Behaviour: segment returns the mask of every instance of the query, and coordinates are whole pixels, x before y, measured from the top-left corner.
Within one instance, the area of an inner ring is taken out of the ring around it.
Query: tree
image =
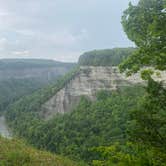
[[[138,48],[128,59],[123,62],[120,66],[121,71],[127,71],[128,74],[132,74],[133,72],[137,72],[141,67],[145,66],[149,66],[155,69],[164,70],[166,69],[166,0],[140,0],[137,6],[133,6],[130,2],[128,10],[127,8],[124,13],[122,17],[122,24],[127,35],[129,39],[135,43]],[[129,124],[129,135],[132,141],[139,142],[146,145],[163,149],[165,152],[166,141],[166,137],[165,133],[166,129],[166,91],[162,84],[158,82],[156,82],[151,78],[152,72],[148,70],[144,70],[141,77],[149,81],[146,89],[146,93],[139,104],[137,109],[131,113],[131,120]]]
[[[124,30],[126,33],[129,39],[135,43],[138,48],[132,55],[120,65],[121,72],[127,70],[128,74],[130,74],[134,72],[136,72],[143,66],[153,66],[155,69],[164,70],[166,69],[166,0],[140,0],[137,6],[133,6],[130,2],[128,9],[124,11],[124,13],[122,17],[122,23]]]
[[[130,120],[128,131],[132,141],[137,142],[141,142],[148,145],[165,150],[166,144],[166,89],[164,88],[163,87],[161,83],[155,82],[151,77],[148,81],[148,85],[146,89],[146,94],[142,98],[139,103],[138,108],[131,113],[131,122]]]

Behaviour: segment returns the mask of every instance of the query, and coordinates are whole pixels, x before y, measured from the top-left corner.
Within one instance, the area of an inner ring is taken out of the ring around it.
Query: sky
[[[76,62],[81,54],[87,51],[97,49],[104,49],[118,47],[129,47],[135,45],[130,41],[129,41],[123,30],[121,23],[121,18],[123,11],[127,8],[130,1],[135,5],[139,0],[0,0],[0,58],[33,58],[52,59],[67,62]]]

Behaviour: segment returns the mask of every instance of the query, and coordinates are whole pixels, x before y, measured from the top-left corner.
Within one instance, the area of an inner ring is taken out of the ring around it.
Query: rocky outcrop
[[[50,119],[54,114],[67,112],[73,109],[74,107],[78,102],[81,96],[86,96],[92,100],[94,100],[96,92],[100,90],[115,90],[119,87],[128,86],[133,84],[137,84],[144,83],[139,74],[136,74],[132,76],[128,77],[125,76],[125,74],[121,74],[118,69],[117,67],[102,67],[82,66],[84,67],[80,67],[80,70],[78,74],[63,88],[56,94],[45,103],[43,104],[42,109],[42,117],[46,119]],[[165,78],[165,82],[166,80],[166,72],[162,72],[162,79]],[[161,78],[154,78],[160,80],[161,80]]]

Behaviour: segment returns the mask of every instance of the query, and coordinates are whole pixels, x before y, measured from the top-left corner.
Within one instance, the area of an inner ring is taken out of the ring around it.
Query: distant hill
[[[83,66],[115,66],[119,65],[122,61],[130,55],[132,54],[135,49],[136,48],[115,48],[113,49],[96,50],[95,50],[87,52],[80,56],[79,60],[79,64]]]
[[[47,85],[55,82],[59,77],[64,75],[65,74],[75,66],[75,64],[73,63],[67,63],[59,62],[51,60],[31,59],[1,59],[0,62],[0,112],[2,112],[7,108],[9,104],[11,104],[18,99],[35,91],[36,90],[41,88]]]
[[[14,140],[10,140],[0,137],[0,165],[5,166],[5,165],[20,166],[26,165],[27,166],[36,166],[40,165],[49,166],[81,166],[81,164],[78,164],[64,157],[54,155],[48,152],[36,150],[36,149],[29,146],[22,142],[15,139]]]
[[[64,75],[67,72],[76,65],[73,63],[67,63],[59,62],[51,60],[33,59],[1,59],[0,62],[0,81],[3,80],[11,78],[21,79],[24,78],[35,78],[39,80],[47,82],[54,79],[58,76]]]
[[[60,62],[52,60],[36,59],[0,59],[0,70],[3,69],[20,69],[31,68],[35,68],[52,67],[71,67],[76,64],[72,63],[70,63]]]

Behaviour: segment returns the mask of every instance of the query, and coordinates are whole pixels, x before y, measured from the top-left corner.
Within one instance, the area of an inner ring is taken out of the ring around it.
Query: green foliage
[[[48,121],[44,122],[40,120],[37,114],[39,109],[35,110],[31,106],[32,102],[36,100],[35,97],[31,101],[23,100],[15,105],[13,105],[11,111],[8,112],[8,119],[11,127],[21,136],[25,138],[32,144],[39,148],[46,149],[50,151],[69,156],[74,159],[81,160],[90,161],[97,158],[97,156],[89,151],[90,148],[94,147],[110,145],[112,143],[116,141],[124,142],[127,138],[126,131],[127,126],[127,122],[129,119],[129,113],[131,109],[135,108],[137,100],[143,93],[143,89],[140,87],[133,87],[127,88],[126,88],[113,92],[103,92],[98,93],[98,100],[94,102],[91,102],[87,99],[83,97],[80,102],[78,106],[71,112],[63,115],[57,115],[52,119]],[[27,108],[23,106],[27,105]],[[37,107],[41,107],[38,104]],[[30,111],[29,107],[32,108]],[[42,96],[40,94],[38,97]]]
[[[161,70],[165,70],[166,68],[166,46],[165,48],[166,42],[166,14],[165,10],[166,6],[166,1],[164,0],[140,0],[137,6],[133,6],[130,2],[129,8],[125,11],[123,16],[122,17],[122,24],[127,35],[130,40],[131,40],[137,45],[138,49],[134,52],[132,56],[131,56],[120,65],[120,67],[121,71],[128,70],[132,72],[136,72],[137,71],[143,66],[152,66],[157,69]]]
[[[51,154],[51,153],[43,151],[40,151],[33,148],[26,144],[25,142],[17,140],[18,139],[9,140],[0,137],[0,165],[3,166],[36,166],[40,165],[51,166],[79,166],[83,165],[85,166],[85,164],[77,163],[70,160],[64,157],[59,156]]]
[[[9,106],[6,112],[6,116],[9,123],[13,129],[18,134],[23,135],[21,136],[26,136],[27,131],[28,127],[32,130],[31,128],[36,127],[34,126],[40,122],[39,117],[39,112],[41,108],[41,105],[51,97],[69,82],[79,71],[79,70],[77,67],[70,72],[60,79],[56,81],[54,85],[50,85],[37,91],[36,91],[31,95],[25,96],[20,99],[14,103]],[[15,129],[14,126],[17,126]]]
[[[141,144],[134,144],[131,142],[127,142],[126,144],[122,145],[117,142],[112,145],[111,146],[94,148],[92,150],[99,153],[100,155],[100,160],[94,160],[92,165],[95,166],[166,166],[166,154],[162,153],[161,152],[159,149],[150,147],[150,148],[147,147]]]
[[[46,84],[41,81],[34,79],[8,79],[6,80],[0,81],[0,112],[4,112],[9,105],[13,103],[21,97],[25,96],[26,95],[30,94],[36,90],[44,86]]]
[[[158,83],[151,79],[149,79],[148,82],[147,92],[146,94],[141,100],[137,109],[132,111],[131,117],[131,121],[129,125],[129,134],[131,138],[134,142],[143,142],[141,143],[146,144],[162,149],[166,152],[166,101],[166,91],[163,87],[161,83]]]
[[[73,68],[75,64],[69,63],[64,63],[58,62],[51,60],[28,59],[27,59],[1,59],[0,62],[0,113],[4,112],[8,106],[17,100],[21,97],[25,96],[30,94],[36,90],[53,83],[59,78],[61,74],[51,74],[48,79],[48,77],[45,72],[43,76],[42,75],[41,77],[39,73],[49,68],[51,71],[53,67],[55,67],[69,69]],[[37,71],[36,72],[36,77],[35,74],[33,76],[33,70]],[[26,73],[25,75],[24,77],[24,73]]]
[[[88,52],[87,52],[80,56],[79,60],[79,64],[85,66],[116,66],[118,65],[125,59],[135,51],[135,49],[133,48],[115,48],[113,49],[100,50],[96,50]]]
[[[149,80],[150,79],[152,74],[154,74],[154,71],[150,69],[146,69],[141,72],[141,76],[143,80]]]
[[[166,107],[166,90],[163,88],[162,83],[158,83],[149,77],[148,80],[148,84],[145,95],[141,98],[136,108],[129,112],[129,117],[127,123],[126,133],[128,140],[133,142],[119,143],[115,143],[110,146],[104,146],[106,147],[101,146],[97,148],[92,148],[93,153],[98,154],[98,160],[94,160],[93,163],[94,166],[107,166],[111,165],[124,166],[148,166],[146,165],[153,166],[166,166],[166,111],[165,113]]]
[[[125,71],[129,75],[136,72],[142,68],[140,67],[149,66],[155,69],[164,70],[166,69],[166,27],[166,0],[140,0],[137,6],[133,6],[130,2],[128,9],[124,13],[122,17],[122,23],[125,31],[129,39],[133,41],[137,45],[138,49],[129,57],[123,62],[119,65],[121,72]],[[128,123],[128,135],[134,146],[139,145],[142,151],[137,151],[137,149],[134,149],[138,156],[135,159],[131,153],[127,154],[130,158],[134,159],[136,163],[131,162],[131,164],[128,163],[127,165],[150,165],[155,166],[166,165],[166,99],[166,90],[161,83],[156,82],[150,77],[153,73],[152,69],[146,69],[148,70],[143,70],[141,74],[142,78],[148,81],[148,85],[146,89],[146,94],[142,98],[139,103],[137,109],[134,109],[130,114],[130,120]],[[108,159],[103,163],[112,162],[113,160],[111,154]],[[121,164],[121,157],[118,163]],[[124,148],[127,148],[126,144]],[[120,153],[123,151],[120,149]],[[116,157],[119,153],[116,153]]]

